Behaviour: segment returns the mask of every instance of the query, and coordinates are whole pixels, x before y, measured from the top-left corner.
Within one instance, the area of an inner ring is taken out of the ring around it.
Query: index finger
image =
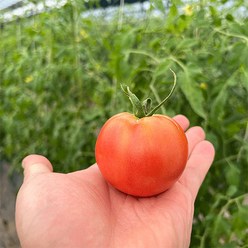
[[[172,118],[181,126],[184,131],[186,131],[188,128],[190,124],[189,120],[183,115],[176,115],[176,116]]]

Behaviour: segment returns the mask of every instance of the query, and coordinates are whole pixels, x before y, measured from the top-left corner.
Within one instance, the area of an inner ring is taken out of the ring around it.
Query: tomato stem
[[[122,85],[121,83],[121,87],[124,93],[127,95],[131,102],[133,106],[133,113],[137,118],[141,118],[151,116],[167,101],[174,91],[174,90],[176,86],[176,75],[173,70],[169,69],[172,71],[174,78],[173,86],[169,94],[164,100],[151,110],[152,100],[149,98],[148,98],[141,103],[141,102],[137,96],[133,93],[132,93],[130,89],[127,85]]]
[[[176,76],[175,72],[171,69],[170,69],[173,74],[174,79],[173,86],[168,96],[160,103],[149,112],[146,116],[151,116],[165,103],[170,97],[173,93],[175,89],[176,85]]]
[[[145,111],[144,113],[144,108],[141,103],[137,96],[131,92],[130,88],[126,85],[122,85],[121,83],[121,87],[123,91],[129,98],[133,106],[133,112],[136,117],[141,118],[146,116]]]

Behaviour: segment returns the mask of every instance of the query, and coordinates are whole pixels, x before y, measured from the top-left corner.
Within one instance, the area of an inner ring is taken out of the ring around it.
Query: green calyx
[[[174,81],[173,86],[170,92],[166,98],[160,103],[157,106],[152,109],[151,108],[152,104],[152,100],[149,98],[145,99],[142,103],[139,99],[135,94],[131,92],[130,88],[126,85],[122,85],[121,83],[121,87],[124,93],[127,95],[133,106],[133,114],[138,118],[148,117],[153,115],[169,98],[172,94],[176,86],[176,74],[171,70],[173,74],[174,77]]]

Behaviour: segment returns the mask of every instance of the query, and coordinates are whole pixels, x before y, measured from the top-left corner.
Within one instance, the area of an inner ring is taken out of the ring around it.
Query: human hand
[[[185,170],[179,180],[167,191],[154,197],[144,198],[139,198],[124,194],[115,189],[104,180],[96,164],[87,169],[67,174],[56,173],[52,172],[52,165],[45,157],[38,155],[30,155],[23,160],[24,180],[17,197],[16,208],[16,226],[22,248],[80,248],[84,247],[91,248],[138,248],[153,247],[180,248],[189,247],[194,209],[194,202],[200,187],[212,163],[214,156],[214,149],[212,144],[205,140],[205,132],[199,127],[193,127],[188,130],[189,122],[186,117],[180,115],[173,118],[185,129],[189,145],[189,158]]]

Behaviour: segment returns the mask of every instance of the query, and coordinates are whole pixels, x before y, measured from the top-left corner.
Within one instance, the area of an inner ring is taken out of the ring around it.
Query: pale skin
[[[189,145],[189,157],[185,170],[177,183],[164,193],[153,197],[145,198],[133,197],[120,192],[108,184],[102,176],[96,164],[85,170],[64,174],[52,172],[52,166],[48,159],[39,155],[30,155],[23,160],[24,180],[17,197],[16,208],[16,226],[22,248],[106,248],[148,248],[152,247],[163,248],[184,248],[189,247],[190,242],[194,209],[194,203],[199,189],[214,159],[214,147],[210,142],[205,140],[205,134],[202,128],[198,127],[189,128],[189,121],[185,116],[180,115],[173,117],[181,126],[185,130]]]

